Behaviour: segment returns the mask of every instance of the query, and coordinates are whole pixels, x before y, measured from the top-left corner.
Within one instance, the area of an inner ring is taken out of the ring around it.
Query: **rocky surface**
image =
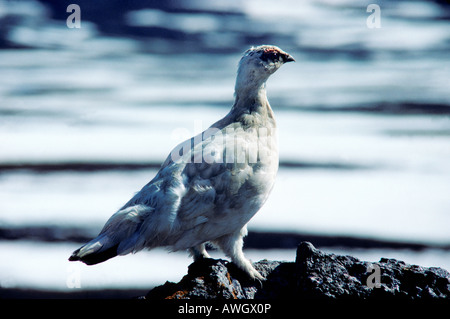
[[[297,249],[297,254],[295,262],[287,262],[263,260],[255,263],[255,267],[267,280],[263,282],[252,281],[232,263],[221,259],[204,259],[193,263],[189,266],[188,273],[179,283],[167,282],[163,285],[155,288],[146,295],[145,299],[356,299],[360,300],[377,298],[414,300],[419,299],[450,299],[450,276],[449,272],[441,268],[412,265],[393,259],[382,259],[376,263],[361,261],[354,257],[328,254],[314,248],[310,242],[302,242]]]

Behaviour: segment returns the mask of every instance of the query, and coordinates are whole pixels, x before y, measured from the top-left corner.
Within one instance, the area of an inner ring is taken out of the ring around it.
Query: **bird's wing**
[[[149,246],[149,242],[154,241],[154,245],[171,245],[170,241],[183,237],[185,245],[194,245],[201,240],[205,241],[211,235],[196,231],[195,238],[187,239],[185,234],[200,225],[210,222],[214,224],[224,224],[219,221],[234,221],[229,211],[234,211],[245,199],[237,195],[253,171],[252,166],[247,163],[237,163],[227,158],[227,147],[232,146],[231,140],[242,147],[248,142],[242,134],[228,133],[211,137],[193,138],[184,142],[192,147],[182,149],[183,142],[172,151],[153,180],[143,187],[117,214],[122,222],[125,216],[121,216],[122,212],[127,214],[125,220],[132,220],[135,227],[131,229],[140,234],[137,241],[133,240],[133,246]],[[211,225],[209,232],[216,230],[220,232],[226,231],[215,228]],[[234,226],[225,224],[219,227],[229,228]],[[136,213],[133,207],[139,207]]]
[[[244,157],[241,163],[235,155],[236,145],[247,149],[249,142],[244,134],[236,134],[236,131],[232,131],[226,132],[222,130],[221,136],[212,138],[204,138],[202,143],[193,148],[192,161],[185,164],[183,171],[183,175],[186,181],[186,191],[182,199],[178,211],[177,216],[181,229],[189,229],[203,223],[209,222],[217,222],[224,219],[229,212],[238,209],[241,201],[245,201],[240,195],[247,182],[249,177],[253,174],[253,165],[248,164],[248,156],[246,161]]]

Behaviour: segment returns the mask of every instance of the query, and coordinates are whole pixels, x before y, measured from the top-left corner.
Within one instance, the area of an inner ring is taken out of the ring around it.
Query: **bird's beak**
[[[291,55],[286,53],[287,54],[283,56],[283,61],[284,63],[291,62],[295,62],[295,60]]]

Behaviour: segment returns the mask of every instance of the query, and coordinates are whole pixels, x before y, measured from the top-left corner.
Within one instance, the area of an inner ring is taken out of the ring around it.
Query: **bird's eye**
[[[268,51],[264,51],[261,56],[261,60],[265,61],[266,62],[270,60],[270,61],[274,61],[278,60],[279,54],[278,56],[278,52],[271,50],[266,50]]]

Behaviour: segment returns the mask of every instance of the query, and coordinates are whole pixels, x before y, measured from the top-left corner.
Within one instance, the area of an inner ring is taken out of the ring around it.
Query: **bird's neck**
[[[266,79],[259,79],[244,77],[240,77],[238,73],[235,89],[235,102],[230,113],[234,120],[246,123],[252,126],[275,126],[275,119],[271,108],[267,99],[266,90]]]
[[[268,77],[267,75],[262,75],[253,70],[245,64],[239,66],[235,87],[235,94],[236,98],[244,99],[258,99],[262,101],[267,101],[265,86],[266,88],[266,81]]]

